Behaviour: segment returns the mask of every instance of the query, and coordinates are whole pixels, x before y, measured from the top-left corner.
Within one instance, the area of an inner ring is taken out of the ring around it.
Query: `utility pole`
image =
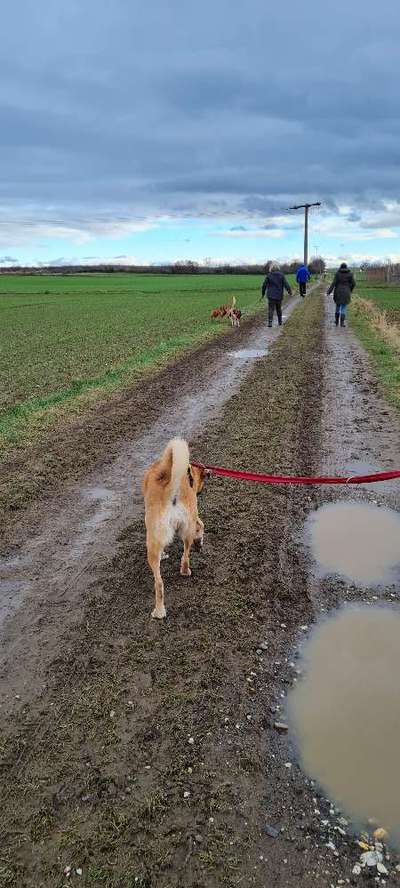
[[[319,201],[314,203],[307,203],[303,205],[298,205],[290,207],[289,209],[292,210],[304,209],[304,265],[308,265],[308,221],[309,209],[312,207],[318,207],[322,205]]]

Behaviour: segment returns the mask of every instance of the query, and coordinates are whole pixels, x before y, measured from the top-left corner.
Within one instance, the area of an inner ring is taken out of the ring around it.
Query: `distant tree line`
[[[173,275],[182,274],[214,274],[261,275],[265,274],[273,260],[268,260],[264,263],[239,265],[227,263],[215,265],[209,264],[201,264],[191,260],[182,260],[172,263],[145,265],[125,265],[115,264],[44,266],[37,267],[21,266],[0,267],[0,274],[33,275],[63,275],[99,273],[103,274],[122,273],[165,274]],[[325,261],[319,257],[314,257],[309,264],[311,274],[322,274],[325,269]],[[298,267],[302,264],[300,260],[295,260],[285,263],[281,263],[281,269],[286,274],[296,273]]]

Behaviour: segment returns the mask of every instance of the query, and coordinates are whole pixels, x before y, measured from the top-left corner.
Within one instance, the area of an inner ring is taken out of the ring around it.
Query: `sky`
[[[342,259],[350,261],[400,259],[400,121],[398,92],[400,79],[400,16],[398,0],[327,0],[281,1],[249,0],[235,4],[232,0],[147,0],[15,0],[3,9],[0,92],[0,265],[106,261],[151,263],[190,260],[201,262],[256,262],[302,256],[302,214],[287,208],[305,201],[323,202],[310,216],[310,253],[322,255],[331,265]]]

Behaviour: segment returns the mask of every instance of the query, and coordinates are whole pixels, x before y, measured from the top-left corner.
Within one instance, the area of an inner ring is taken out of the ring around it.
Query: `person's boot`
[[[341,315],[340,321],[340,325],[341,327],[345,327],[345,319],[344,315]]]
[[[335,315],[335,325],[338,326],[339,322],[339,313],[336,312]]]

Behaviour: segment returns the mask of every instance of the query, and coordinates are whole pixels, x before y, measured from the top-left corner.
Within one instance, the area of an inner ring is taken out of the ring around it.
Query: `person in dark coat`
[[[296,281],[299,285],[299,291],[301,297],[305,297],[306,293],[306,287],[307,283],[310,279],[311,275],[306,265],[302,264],[298,269],[296,276]]]
[[[264,280],[262,287],[262,298],[267,296],[268,304],[268,326],[272,328],[274,312],[276,310],[279,326],[282,325],[282,302],[285,289],[289,295],[293,295],[291,288],[277,263],[271,263],[269,271]]]
[[[335,304],[335,323],[337,327],[340,319],[340,326],[345,328],[345,320],[347,307],[351,300],[351,294],[355,286],[355,280],[353,274],[344,261],[336,274],[327,292],[329,296],[333,291],[333,297]]]

